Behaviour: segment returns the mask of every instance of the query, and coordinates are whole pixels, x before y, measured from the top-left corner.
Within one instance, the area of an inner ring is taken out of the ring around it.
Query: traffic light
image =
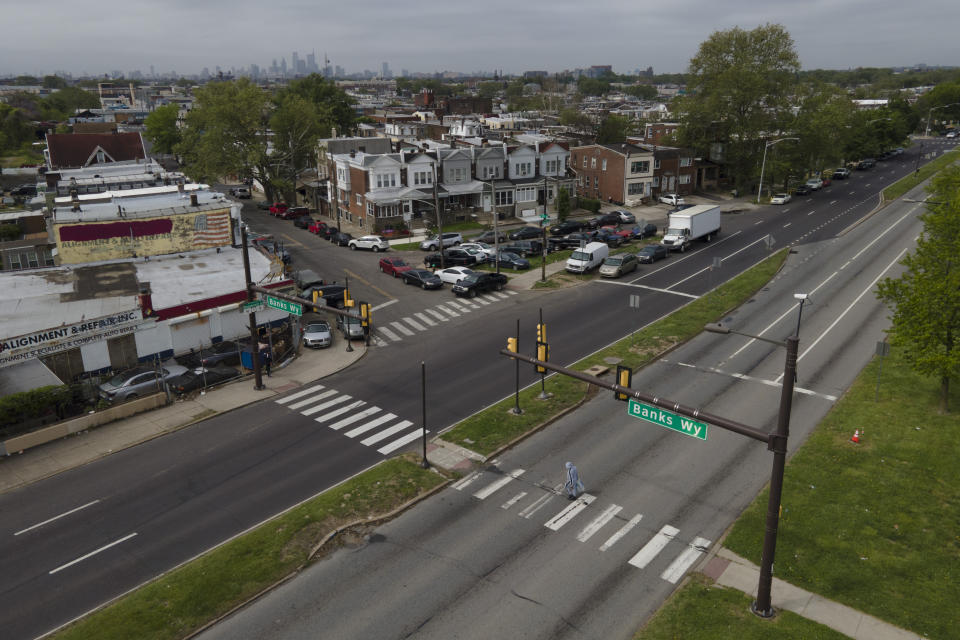
[[[621,365],[617,365],[617,375],[616,373],[617,384],[622,387],[630,387],[632,379],[632,369]],[[629,396],[627,394],[619,392],[615,392],[613,397],[617,400],[625,401],[629,400]]]
[[[545,323],[538,323],[537,326],[537,343],[547,343],[546,331],[546,327]]]
[[[508,337],[507,342],[507,350],[514,353],[518,353],[518,338],[514,337]]]
[[[350,295],[349,290],[345,289],[343,293],[344,297],[344,307],[351,308],[355,306],[355,302]]]
[[[366,327],[370,325],[371,319],[371,309],[370,304],[365,302],[360,302],[360,310],[362,322],[362,326]]]
[[[312,298],[315,305],[316,304],[319,298],[322,296],[322,292],[317,290],[313,290],[312,294]]]
[[[546,363],[549,359],[549,347],[547,343],[538,341],[537,346],[537,359]],[[547,372],[546,368],[536,364],[536,372],[542,374]]]

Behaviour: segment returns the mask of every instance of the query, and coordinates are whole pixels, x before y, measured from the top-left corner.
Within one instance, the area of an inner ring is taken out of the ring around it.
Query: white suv
[[[420,243],[420,249],[426,251],[437,251],[440,247],[440,237],[435,234],[430,236]],[[442,244],[443,248],[459,245],[464,241],[460,233],[443,233]]]
[[[683,205],[685,202],[683,198],[677,194],[664,194],[659,197],[659,202],[675,206]]]
[[[348,246],[351,250],[362,249],[371,250],[374,252],[385,251],[389,249],[389,244],[381,236],[369,235],[353,239],[348,242]]]

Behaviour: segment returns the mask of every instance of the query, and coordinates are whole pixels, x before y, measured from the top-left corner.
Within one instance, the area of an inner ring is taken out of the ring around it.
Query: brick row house
[[[621,143],[617,144],[597,144],[571,148],[571,167],[576,175],[577,194],[582,197],[598,199],[604,202],[632,206],[657,198],[662,194],[670,193],[691,194],[699,185],[697,162],[691,150],[672,147],[657,147],[639,144]]]
[[[408,228],[436,220],[434,202],[438,203],[446,221],[465,220],[471,215],[496,210],[501,218],[512,217],[534,220],[553,205],[561,186],[574,193],[574,179],[568,168],[569,150],[561,143],[545,142],[535,145],[506,146],[502,145],[428,149],[410,148],[394,153],[372,154],[354,151],[330,156],[330,184],[328,189],[342,218],[368,232],[378,233],[391,229]]]

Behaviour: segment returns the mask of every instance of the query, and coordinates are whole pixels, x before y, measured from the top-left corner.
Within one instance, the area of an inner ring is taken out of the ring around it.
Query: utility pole
[[[438,233],[438,241],[440,261],[440,270],[445,268],[444,247],[442,227],[442,216],[439,205],[437,179],[438,175],[436,163],[432,164],[433,176],[433,192],[435,213],[437,217]],[[439,161],[439,156],[440,152],[438,149],[437,154],[437,161]]]
[[[265,387],[262,382],[262,376],[259,357],[259,337],[257,333],[256,313],[252,309],[249,314],[249,325],[251,340],[252,361],[255,380],[255,390],[261,390]],[[248,303],[253,302],[254,298],[253,296],[254,292],[248,250],[248,241],[246,227],[241,225],[242,253]]]

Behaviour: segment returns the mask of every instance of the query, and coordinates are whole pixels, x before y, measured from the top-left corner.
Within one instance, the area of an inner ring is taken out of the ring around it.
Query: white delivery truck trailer
[[[669,213],[667,229],[662,240],[662,245],[671,250],[685,251],[693,240],[701,238],[708,242],[720,233],[721,223],[721,211],[718,205],[698,205],[678,211]]]

